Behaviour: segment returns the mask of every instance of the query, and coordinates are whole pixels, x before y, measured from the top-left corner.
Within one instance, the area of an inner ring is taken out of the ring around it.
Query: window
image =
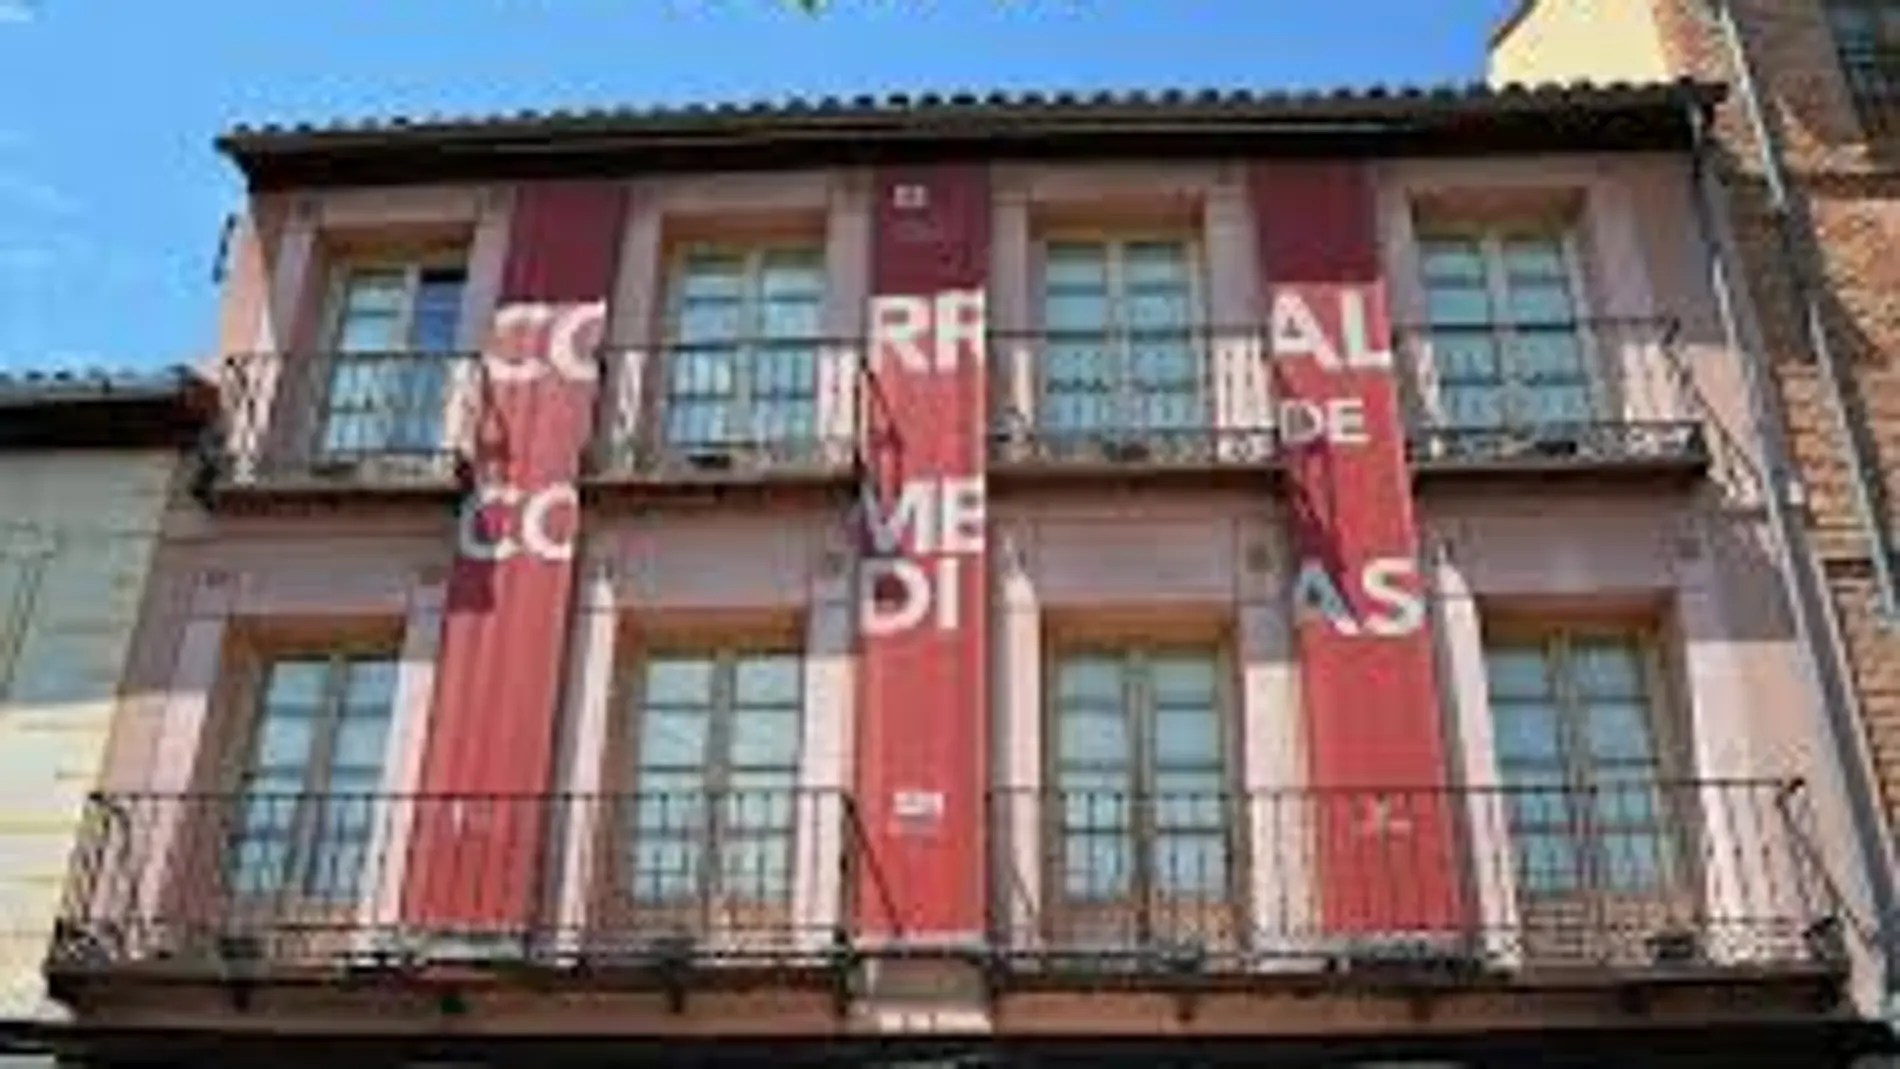
[[[1423,284],[1426,295],[1438,417],[1449,427],[1477,429],[1530,428],[1591,423],[1595,412],[1593,372],[1586,358],[1568,242],[1562,235],[1527,230],[1427,237],[1422,242]]]
[[[624,891],[639,905],[692,905],[712,902],[781,903],[789,900],[803,700],[801,658],[790,651],[728,651],[655,654],[644,661],[635,716],[631,848],[626,859]]]
[[[1044,248],[1041,298],[1045,345],[1038,381],[1038,420],[1042,428],[1055,433],[1182,430],[1205,426],[1208,418],[1197,327],[1199,321],[1192,252],[1185,241],[1053,241]]]
[[[1530,637],[1488,642],[1487,667],[1498,763],[1508,798],[1509,826],[1516,849],[1520,886],[1530,893],[1561,894],[1584,890],[1626,892],[1657,890],[1667,881],[1672,859],[1659,783],[1662,778],[1652,725],[1655,696],[1648,647],[1639,635],[1609,631],[1560,630]]]
[[[1857,97],[1879,99],[1900,94],[1900,3],[1893,0],[1828,0],[1827,13],[1837,49],[1850,89]]]
[[[1058,830],[1057,885],[1070,904],[1181,899],[1224,901],[1228,896],[1231,866],[1226,757],[1217,653],[1206,648],[1134,648],[1064,652],[1054,663],[1053,779],[1060,802],[1052,821]]]
[[[293,895],[326,900],[349,900],[355,896],[376,816],[398,664],[388,657],[329,654],[278,659],[266,665],[242,783],[228,873],[231,888],[240,895]]]
[[[403,452],[431,453],[440,449],[450,353],[455,349],[466,275],[463,267],[409,265],[352,269],[343,276],[336,305],[334,347],[322,426],[322,449],[326,455]]]
[[[720,451],[739,446],[810,442],[815,435],[819,339],[826,288],[822,252],[812,247],[692,251],[680,262],[673,284],[670,361],[667,370],[665,441],[673,449]]]

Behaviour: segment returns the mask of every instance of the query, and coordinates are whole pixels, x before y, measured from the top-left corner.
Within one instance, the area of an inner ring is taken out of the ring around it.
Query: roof
[[[241,167],[254,188],[513,178],[967,159],[1276,155],[1457,155],[1599,151],[1681,151],[1691,143],[1690,110],[1711,108],[1724,94],[1720,86],[1684,80],[1656,83],[1400,86],[1304,91],[1184,90],[1077,93],[902,94],[730,104],[521,112],[480,116],[399,116],[322,124],[237,125],[218,138],[217,146]]]
[[[151,371],[34,371],[0,374],[0,452],[39,449],[177,449],[194,443],[216,411],[215,388],[196,373],[183,367]]]

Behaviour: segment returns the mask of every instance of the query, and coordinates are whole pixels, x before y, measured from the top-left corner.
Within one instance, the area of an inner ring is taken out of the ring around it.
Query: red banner
[[[1374,197],[1367,168],[1357,163],[1260,164],[1250,174],[1262,275],[1268,287],[1270,352],[1285,444],[1294,564],[1291,593],[1312,783],[1317,789],[1321,897],[1329,930],[1349,933],[1443,931],[1460,918],[1453,806],[1441,790],[1449,773],[1427,624],[1417,530],[1379,257]]]
[[[575,481],[591,429],[597,374],[594,360],[613,279],[625,200],[622,185],[551,183],[525,186],[517,192],[502,288],[484,357],[485,395],[475,454],[475,484],[458,518],[457,553],[449,581],[435,697],[421,780],[405,893],[405,918],[411,923],[455,929],[512,929],[525,923],[533,901],[546,813],[529,798],[552,791],[555,726],[578,522]]]
[[[878,867],[902,916],[886,917],[877,888],[862,889],[861,928],[888,935],[900,923],[912,936],[976,935],[983,929],[985,872],[981,825],[987,770],[987,562],[984,476],[987,442],[984,291],[989,257],[988,184],[982,167],[939,167],[881,173],[878,177],[871,308],[872,366],[863,443],[876,474],[863,507],[867,552],[860,578],[861,633],[858,797]]]

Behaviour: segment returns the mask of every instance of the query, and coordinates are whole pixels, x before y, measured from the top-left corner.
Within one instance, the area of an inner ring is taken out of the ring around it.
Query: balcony
[[[1173,472],[1251,472],[1274,464],[1276,439],[1272,429],[1268,382],[1258,330],[1197,330],[1005,333],[993,335],[989,343],[995,404],[991,467],[1001,474],[1072,476],[1119,476]]]
[[[1845,968],[1840,917],[1805,830],[1799,786],[1791,783],[1738,781],[1665,783],[1633,782],[1599,787],[1300,790],[1142,795],[1110,791],[1004,791],[991,802],[999,888],[994,904],[996,945],[1016,982],[1157,985],[1218,981],[1325,986],[1366,980],[1405,987],[1593,985],[1622,981],[1838,976]]]
[[[1484,325],[1415,327],[1399,330],[1404,396],[1410,415],[1409,450],[1420,473],[1569,474],[1644,474],[1694,477],[1706,472],[1710,461],[1707,419],[1699,390],[1674,339],[1674,325],[1667,320],[1597,320],[1546,326]]]
[[[481,358],[472,352],[364,352],[258,353],[230,357],[219,370],[224,415],[208,458],[203,488],[210,492],[450,492],[459,488],[486,403],[486,380]]]
[[[829,981],[849,959],[853,891],[878,883],[851,798],[835,790],[757,790],[583,795],[99,795],[90,800],[46,971],[56,987],[81,996],[88,984],[116,980],[296,982],[363,974],[426,979],[446,970],[535,975],[547,981],[644,990],[660,985],[682,1000],[690,987],[770,977]]]
[[[1870,138],[1886,138],[1900,131],[1900,48],[1860,44],[1843,46],[1839,50],[1842,71],[1864,129]]]
[[[854,340],[801,339],[672,346],[659,351],[613,350],[603,353],[603,379],[589,474],[596,484],[685,487],[770,482],[826,482],[843,479],[851,473],[860,417],[861,342]]]

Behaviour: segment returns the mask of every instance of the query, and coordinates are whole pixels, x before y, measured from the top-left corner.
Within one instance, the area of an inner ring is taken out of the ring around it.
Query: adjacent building
[[[1880,1046],[1875,914],[1852,802],[1769,502],[1774,475],[1692,149],[1722,91],[1688,82],[1539,89],[906,98],[237,129],[219,142],[249,183],[221,315],[221,420],[196,477],[168,502],[102,772],[45,970],[72,1020],[17,1035],[85,1063],[630,1064],[1114,1063],[1835,1065]]]
[[[186,373],[0,375],[0,1021],[58,1020],[63,1010],[46,996],[42,968],[59,913],[69,856],[102,764],[162,515],[216,406],[206,384]]]
[[[1895,488],[1900,485],[1900,381],[1894,372],[1900,356],[1900,264],[1892,254],[1900,235],[1900,6],[1884,0],[1526,0],[1493,41],[1493,75],[1497,81],[1619,77],[1642,79],[1685,76],[1731,82],[1735,90],[1704,133],[1703,168],[1726,188],[1720,222],[1735,253],[1734,299],[1745,325],[1745,344],[1759,352],[1771,390],[1774,448],[1793,459],[1782,496],[1819,578],[1811,602],[1823,683],[1833,689],[1843,756],[1859,780],[1866,853],[1878,869],[1892,867],[1892,825],[1900,807],[1900,590],[1895,581]],[[1894,934],[1900,909],[1890,877],[1879,889],[1885,930]],[[1890,984],[1900,992],[1900,965],[1891,965]]]

